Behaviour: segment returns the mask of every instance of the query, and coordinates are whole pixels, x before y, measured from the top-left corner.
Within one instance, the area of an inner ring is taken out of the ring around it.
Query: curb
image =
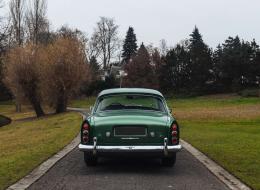
[[[7,190],[23,190],[27,188],[41,177],[57,162],[65,156],[76,147],[79,143],[80,139],[79,134],[72,140],[72,142],[66,146],[60,151],[50,158],[41,164],[37,167],[31,172],[27,175],[14,184],[8,187]]]
[[[195,148],[190,144],[183,140],[180,140],[184,148],[190,153],[200,162],[212,173],[231,190],[251,190],[251,188],[246,185],[219,165],[204,154]],[[7,188],[6,190],[23,190],[27,188],[35,182],[40,178],[55,164],[61,159],[74,149],[80,142],[80,134],[78,134],[72,141],[71,143],[67,145],[60,151],[37,167],[31,172],[17,182]],[[80,112],[83,118],[86,117],[87,111],[86,113],[84,109],[68,108],[68,110],[73,111]]]
[[[40,178],[52,167],[61,159],[64,157],[75,148],[77,147],[77,146],[80,142],[80,132],[72,141],[61,150],[53,156],[49,158],[49,159],[45,161],[37,167],[31,172],[27,175],[12,185],[7,188],[6,190],[23,190],[27,188],[35,182]],[[83,120],[86,116],[86,113],[82,112],[86,110],[73,108],[71,108],[67,110],[73,111],[80,112],[81,115]]]
[[[67,110],[70,111],[77,112],[81,114],[83,119],[83,120],[89,115],[89,111],[87,109],[81,108],[67,107]]]
[[[231,190],[251,190],[251,188],[246,185],[237,178],[231,174],[230,173],[215,162],[209,158],[204,154],[195,148],[190,144],[183,140],[181,140],[181,143],[186,150],[190,153],[199,161],[212,173]]]

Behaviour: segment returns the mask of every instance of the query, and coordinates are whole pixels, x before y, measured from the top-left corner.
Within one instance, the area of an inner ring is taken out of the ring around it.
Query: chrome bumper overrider
[[[88,152],[93,152],[94,156],[95,154],[96,156],[97,152],[163,152],[165,156],[172,152],[176,152],[180,151],[182,147],[179,143],[179,145],[167,145],[167,138],[164,138],[164,145],[154,146],[101,146],[97,145],[97,139],[95,136],[93,139],[93,145],[87,145],[79,144],[79,146],[78,146],[81,151]]]

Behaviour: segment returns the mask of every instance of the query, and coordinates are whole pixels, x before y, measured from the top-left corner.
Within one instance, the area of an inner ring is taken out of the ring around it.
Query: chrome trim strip
[[[166,149],[167,147],[167,153],[170,152],[177,152],[181,150],[182,146],[180,145],[174,145],[166,146],[165,148],[164,144],[163,146],[95,146],[95,151],[98,152],[162,152],[166,151]],[[79,144],[78,148],[82,151],[90,152],[94,151],[94,145],[87,145]]]
[[[133,137],[123,137],[120,139],[125,140],[136,140],[141,138]]]
[[[168,155],[168,151],[167,142],[168,141],[167,138],[164,138],[164,155],[167,156]]]
[[[95,136],[93,139],[93,145],[94,143],[93,148],[93,155],[96,155],[97,151],[96,148],[97,150],[97,138]]]

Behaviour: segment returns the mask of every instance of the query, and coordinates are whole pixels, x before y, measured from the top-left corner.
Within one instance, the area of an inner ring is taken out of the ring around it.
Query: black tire
[[[84,160],[87,166],[96,166],[98,162],[98,158],[95,156],[94,156],[87,154],[84,152]]]
[[[175,165],[176,161],[176,153],[170,157],[166,157],[162,158],[162,165],[168,167],[173,167]]]

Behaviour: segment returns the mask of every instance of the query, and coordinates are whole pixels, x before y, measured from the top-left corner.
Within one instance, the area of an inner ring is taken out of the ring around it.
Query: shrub
[[[50,104],[52,106],[56,109],[56,113],[65,112],[69,99],[78,92],[82,83],[88,81],[90,78],[90,74],[86,60],[83,45],[75,38],[65,37],[60,37],[45,48],[45,52],[42,57],[42,70],[41,74],[42,84],[42,89],[43,95]]]
[[[36,113],[37,117],[43,116],[44,114],[41,104],[42,101],[40,87],[39,62],[38,58],[40,54],[40,49],[38,46],[31,44],[27,44],[21,47],[17,47],[13,49],[8,52],[5,67],[5,78],[4,80],[6,84],[12,92],[16,99],[20,101],[29,101],[33,107]]]

